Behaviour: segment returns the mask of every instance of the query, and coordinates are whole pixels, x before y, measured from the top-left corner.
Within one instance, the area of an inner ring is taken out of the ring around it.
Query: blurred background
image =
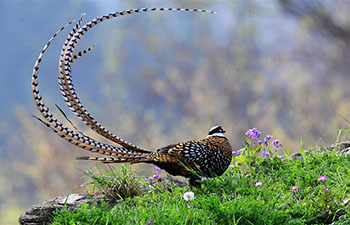
[[[58,195],[73,192],[85,179],[82,171],[96,168],[96,163],[75,161],[75,157],[86,153],[68,144],[33,118],[32,114],[39,115],[32,98],[30,85],[33,65],[39,53],[52,34],[69,21],[77,18],[86,11],[85,21],[115,11],[141,7],[180,7],[203,8],[220,12],[216,15],[199,13],[169,12],[141,13],[110,20],[89,31],[78,46],[79,51],[96,43],[96,48],[73,64],[73,77],[79,97],[93,116],[110,131],[135,144],[153,150],[171,143],[205,137],[210,127],[220,123],[227,131],[227,135],[233,147],[238,150],[244,142],[246,129],[257,127],[264,135],[271,134],[293,153],[300,150],[300,136],[307,146],[322,145],[328,146],[334,142],[339,129],[350,126],[350,1],[254,1],[30,1],[0,1],[1,41],[0,93],[2,97],[0,106],[0,224],[17,224],[17,218],[28,207]],[[57,86],[58,64],[60,48],[68,31],[64,31],[53,43],[44,58],[39,73],[39,83],[44,100],[56,115],[64,121],[55,108],[55,103],[61,106],[77,126],[89,135],[95,135],[74,118],[61,99]],[[132,169],[139,171],[147,167],[135,164]]]

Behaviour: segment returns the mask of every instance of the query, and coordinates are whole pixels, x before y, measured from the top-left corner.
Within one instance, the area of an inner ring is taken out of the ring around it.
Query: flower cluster
[[[283,145],[279,143],[279,139],[276,139],[272,141],[272,144],[277,148],[275,149],[282,148],[283,148]]]
[[[283,146],[280,142],[279,139],[272,140],[273,136],[271,135],[266,135],[263,139],[259,139],[262,137],[262,132],[261,132],[256,128],[251,128],[246,131],[245,135],[247,139],[245,149],[241,149],[233,152],[232,155],[236,157],[242,155],[241,152],[247,150],[249,155],[249,152],[252,152],[254,154],[260,152],[258,151],[262,151],[261,154],[262,157],[270,157],[273,152],[283,148]],[[275,147],[273,151],[271,151],[269,147],[269,143],[272,139],[271,144]]]
[[[263,143],[266,145],[268,144],[268,142],[274,137],[271,135],[266,135],[263,139],[263,141],[258,139],[261,137],[262,132],[261,132],[256,128],[251,128],[253,129],[248,129],[245,134],[248,140],[249,139],[253,142],[251,143],[256,143],[259,145]],[[272,145],[274,145],[276,149],[283,148],[283,145],[281,144],[279,139],[276,139],[272,141]]]
[[[254,128],[247,130],[245,134],[248,138],[253,139],[251,140],[257,139],[261,137],[261,133],[260,130],[259,132],[257,128]]]
[[[152,170],[157,173],[154,175],[153,175],[152,179],[155,180],[159,181],[160,179],[160,174],[162,170],[160,168],[156,167]]]

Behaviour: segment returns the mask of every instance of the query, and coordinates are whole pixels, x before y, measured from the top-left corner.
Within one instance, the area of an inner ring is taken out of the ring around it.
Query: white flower
[[[186,192],[186,194],[185,192],[183,196],[185,201],[195,200],[194,199],[194,193],[192,192]]]
[[[263,183],[259,181],[254,184],[255,187],[262,186],[263,184]]]

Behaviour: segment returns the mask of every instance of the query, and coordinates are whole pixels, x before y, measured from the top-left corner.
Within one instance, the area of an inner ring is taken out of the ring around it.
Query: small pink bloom
[[[254,184],[255,187],[262,186],[263,183],[259,181]]]
[[[321,188],[326,192],[330,191],[329,190],[328,188],[324,187]]]
[[[320,176],[318,179],[318,181],[326,181],[327,180],[326,176]]]
[[[292,188],[292,192],[295,193],[299,191],[298,187],[297,186],[293,186]]]
[[[202,177],[201,180],[202,182],[208,179],[206,177]]]

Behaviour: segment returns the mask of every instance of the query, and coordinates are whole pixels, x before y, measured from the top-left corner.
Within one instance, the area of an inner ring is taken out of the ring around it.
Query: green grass
[[[91,170],[85,172],[85,175],[89,177],[90,181],[86,184],[92,185],[92,191],[99,194],[108,195],[113,197],[117,199],[124,199],[128,197],[132,197],[136,196],[141,195],[142,191],[138,177],[133,174],[130,169],[130,164],[125,164],[127,165],[123,165],[120,171],[113,167],[109,165],[107,169],[102,169],[98,168],[98,174],[94,174]]]
[[[172,192],[161,188],[143,192],[141,196],[129,197],[124,196],[123,201],[117,205],[109,205],[105,203],[99,206],[95,205],[90,206],[86,205],[73,212],[65,209],[55,213],[54,224],[147,224],[152,216],[153,224],[260,224],[350,224],[350,203],[345,203],[350,197],[350,156],[345,157],[337,156],[335,152],[326,152],[322,153],[313,153],[305,154],[304,160],[295,160],[283,161],[276,157],[263,158],[252,156],[244,167],[233,165],[220,177],[204,181],[201,188],[192,189],[196,198],[191,201],[185,201],[182,195],[186,192],[191,191],[189,187],[182,188],[174,188]],[[327,176],[327,181],[318,181],[319,176]],[[294,185],[298,187],[298,192],[293,193],[292,189]],[[253,185],[258,181],[262,182],[261,187]]]

